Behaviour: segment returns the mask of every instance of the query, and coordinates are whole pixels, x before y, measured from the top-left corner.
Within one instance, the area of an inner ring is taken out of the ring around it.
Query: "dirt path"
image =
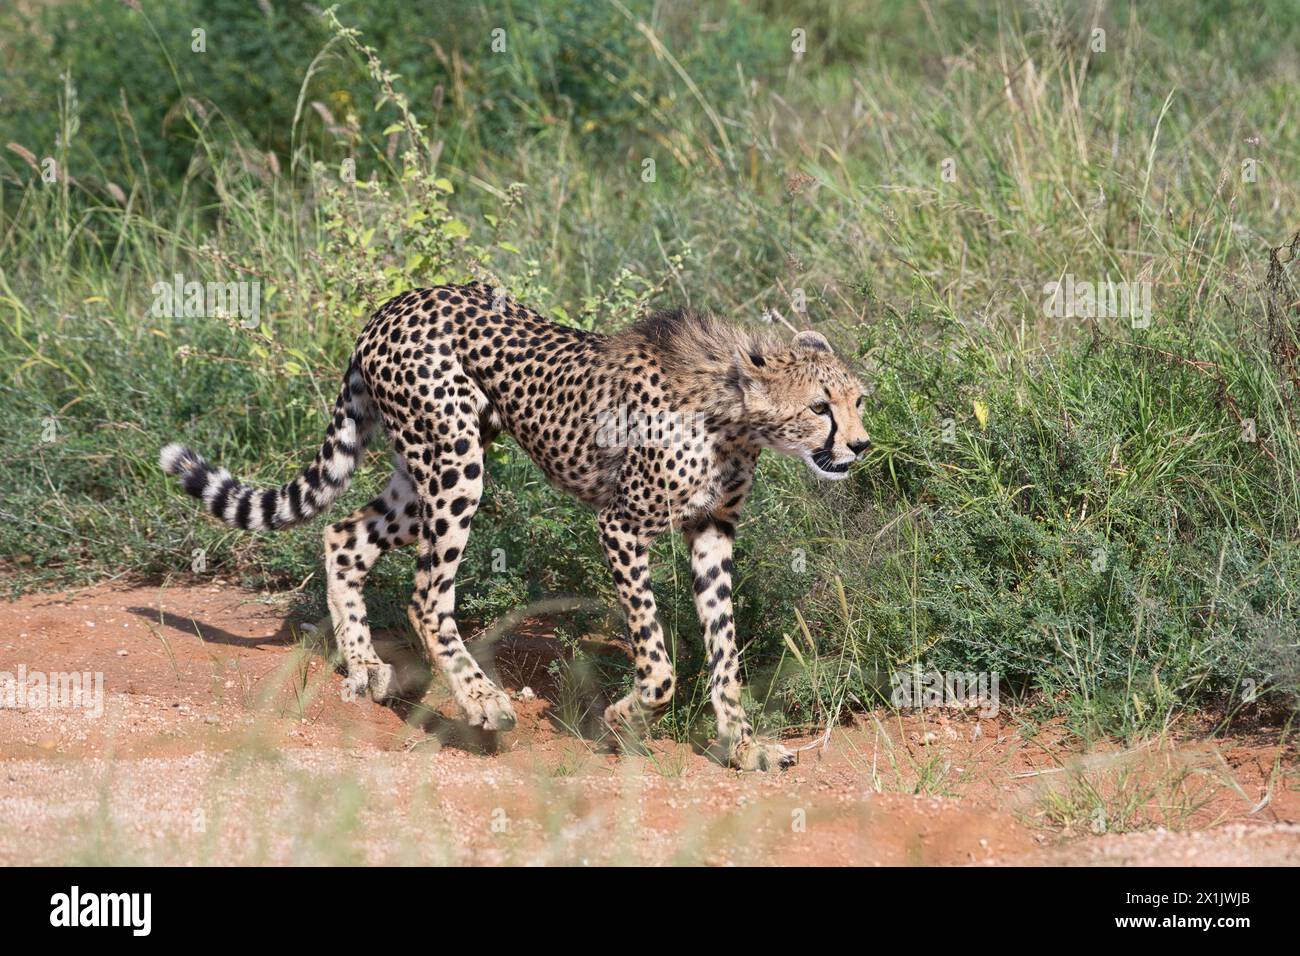
[[[397,661],[415,705],[392,708],[340,700],[341,681],[320,656],[315,635],[289,619],[282,599],[222,584],[90,589],[65,596],[33,595],[0,607],[0,673],[50,676],[71,672],[103,673],[102,713],[26,700],[0,701],[0,863],[462,863],[1109,864],[1300,864],[1300,785],[1294,746],[1280,747],[1275,729],[1210,740],[1190,735],[1125,751],[1075,753],[1059,728],[1045,727],[1026,737],[1013,717],[873,714],[834,732],[825,747],[805,751],[797,768],[781,776],[735,774],[689,745],[657,739],[643,755],[610,754],[560,727],[547,668],[561,647],[527,632],[505,638],[495,650],[497,669],[516,698],[520,726],[496,742],[472,734],[457,721],[441,684],[432,684],[418,657],[394,642],[380,643],[381,654]]]

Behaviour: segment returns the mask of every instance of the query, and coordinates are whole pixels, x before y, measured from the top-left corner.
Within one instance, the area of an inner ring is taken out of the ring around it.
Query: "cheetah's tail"
[[[277,488],[259,489],[232,477],[226,469],[215,467],[191,449],[179,443],[168,444],[160,451],[160,465],[165,472],[179,477],[186,492],[202,501],[209,512],[227,524],[247,530],[287,528],[310,519],[327,508],[348,486],[376,421],[366,385],[354,363],[347,372],[322,445],[311,464],[290,482]]]

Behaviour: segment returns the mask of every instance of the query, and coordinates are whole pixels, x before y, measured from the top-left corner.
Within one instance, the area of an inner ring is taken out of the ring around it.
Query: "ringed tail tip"
[[[193,450],[178,442],[168,444],[161,449],[159,456],[159,465],[165,473],[177,476],[183,475],[189,471],[197,464],[201,463],[201,459]]]

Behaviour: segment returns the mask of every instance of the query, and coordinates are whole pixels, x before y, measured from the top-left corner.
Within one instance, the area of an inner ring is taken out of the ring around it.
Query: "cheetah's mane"
[[[644,343],[649,346],[664,373],[692,394],[717,393],[725,387],[729,392],[736,388],[739,371],[736,358],[744,354],[756,365],[764,364],[764,356],[771,355],[784,348],[784,344],[770,333],[728,322],[711,314],[681,308],[654,313],[639,320],[617,335],[628,345]]]

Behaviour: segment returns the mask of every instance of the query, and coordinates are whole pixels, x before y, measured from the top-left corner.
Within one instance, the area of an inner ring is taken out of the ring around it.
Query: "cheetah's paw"
[[[392,697],[398,696],[400,692],[395,670],[392,665],[381,662],[371,666],[368,670],[368,685],[373,701],[382,702]]]
[[[644,739],[651,731],[651,716],[630,696],[606,708],[603,715],[604,725],[619,739],[628,742],[635,742]]]
[[[501,732],[511,730],[516,725],[516,717],[509,698],[504,692],[492,685],[484,689],[477,690],[466,696],[460,703],[469,724],[474,727],[480,727],[485,730]]]
[[[786,770],[797,762],[797,754],[776,742],[751,738],[736,744],[731,750],[728,759],[729,766],[744,771],[765,771]]]
[[[369,684],[369,675],[365,667],[353,669],[344,679],[340,695],[342,700],[347,703],[359,703],[365,697]]]

